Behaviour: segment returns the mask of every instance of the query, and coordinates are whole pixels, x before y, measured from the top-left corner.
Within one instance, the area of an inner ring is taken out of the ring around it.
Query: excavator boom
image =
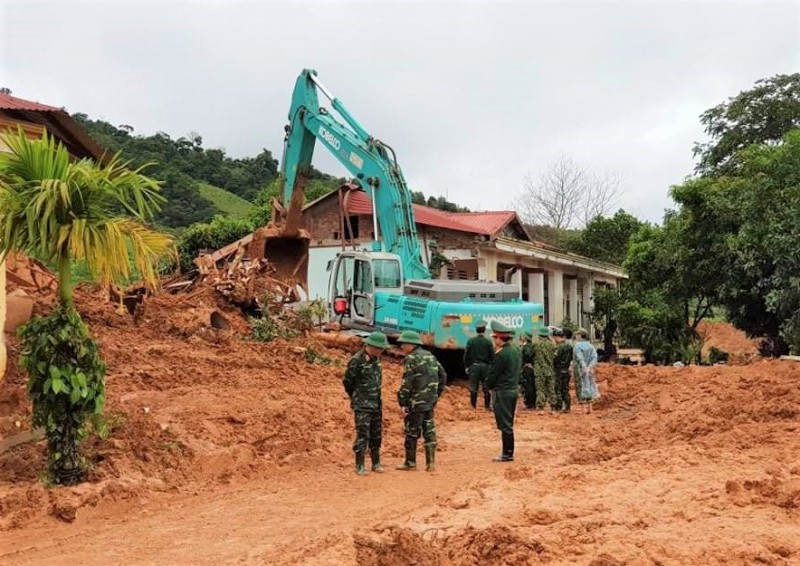
[[[299,257],[293,259],[292,254],[303,254],[307,258],[308,236],[300,227],[303,202],[315,146],[318,141],[332,153],[354,177],[354,182],[367,192],[373,203],[374,238],[373,250],[397,254],[401,259],[406,278],[426,279],[430,277],[428,269],[421,260],[421,249],[416,230],[410,192],[391,148],[375,138],[352,116],[340,100],[334,97],[316,78],[316,71],[306,69],[298,76],[293,93],[281,165],[281,198],[273,202],[273,219],[259,240],[269,260],[295,272],[296,266],[304,267]],[[319,91],[329,100],[331,106],[342,119],[338,120],[325,108],[320,106]],[[307,259],[304,265],[307,273]]]

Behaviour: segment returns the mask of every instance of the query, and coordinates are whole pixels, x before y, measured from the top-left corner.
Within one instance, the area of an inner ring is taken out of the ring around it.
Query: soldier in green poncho
[[[379,332],[374,332],[365,339],[363,348],[350,359],[343,378],[343,385],[350,399],[355,418],[356,438],[353,445],[357,474],[362,475],[366,474],[365,463],[365,451],[369,447],[373,472],[383,472],[380,462],[380,450],[382,439],[382,402],[381,398],[382,370],[380,355],[389,346],[386,336]]]
[[[491,325],[494,343],[496,349],[493,363],[486,383],[493,393],[493,406],[497,427],[501,431],[502,447],[502,453],[493,460],[503,462],[514,461],[514,432],[513,428],[521,369],[521,358],[518,349],[511,344],[512,330],[494,320]]]
[[[405,445],[405,462],[396,469],[403,470],[415,470],[417,443],[420,436],[424,437],[426,460],[426,471],[435,471],[435,456],[437,441],[434,417],[434,409],[439,398],[445,390],[447,377],[443,368],[433,355],[422,347],[423,343],[419,333],[412,331],[403,331],[398,341],[405,355],[403,379],[397,395],[399,404],[404,413]]]
[[[483,391],[484,406],[487,411],[491,410],[491,396],[485,382],[494,356],[494,348],[490,339],[485,336],[486,322],[478,319],[475,324],[477,335],[470,338],[467,342],[464,354],[464,364],[469,378],[470,402],[473,408],[477,407],[478,391],[479,385]]]

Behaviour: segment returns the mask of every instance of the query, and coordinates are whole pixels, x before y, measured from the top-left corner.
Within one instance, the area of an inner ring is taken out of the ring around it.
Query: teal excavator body
[[[293,93],[283,152],[281,201],[275,203],[276,216],[273,221],[284,237],[290,238],[298,232],[304,193],[317,140],[336,157],[353,177],[353,182],[366,192],[373,204],[374,239],[369,249],[340,252],[330,267],[330,279],[327,299],[330,316],[340,321],[344,327],[367,331],[378,329],[392,336],[406,330],[419,331],[427,345],[449,350],[464,348],[469,337],[475,334],[474,325],[476,319],[497,320],[519,332],[532,331],[544,324],[542,304],[521,302],[517,286],[491,282],[434,280],[423,262],[410,193],[392,148],[369,134],[341,103],[316,78],[316,71],[305,69],[297,79]],[[318,91],[323,93],[341,118],[341,122],[319,104]]]

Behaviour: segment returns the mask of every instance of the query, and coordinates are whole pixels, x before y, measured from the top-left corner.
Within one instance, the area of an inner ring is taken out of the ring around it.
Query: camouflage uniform
[[[573,357],[573,348],[571,342],[567,340],[562,340],[556,347],[554,357],[554,369],[556,385],[556,401],[558,409],[569,413],[571,406],[571,401],[569,388],[570,378],[570,367]]]
[[[554,346],[550,339],[545,337],[541,337],[533,343],[533,350],[534,362],[533,367],[535,381],[536,395],[536,408],[541,411],[547,402],[553,410],[556,408],[553,361],[554,359]]]
[[[534,377],[533,365],[534,361],[533,346],[530,341],[522,346],[521,353],[522,368],[521,383],[523,391],[524,405],[526,409],[536,408],[536,387]]]
[[[464,365],[467,370],[469,378],[470,401],[473,408],[477,407],[477,399],[479,384],[483,391],[485,410],[490,410],[491,400],[489,389],[486,385],[485,381],[494,357],[494,347],[490,340],[482,334],[478,334],[468,340],[464,355]]]
[[[399,405],[407,411],[404,422],[406,461],[405,469],[413,469],[416,465],[417,442],[420,436],[424,438],[428,468],[433,469],[433,456],[437,442],[434,418],[434,408],[446,385],[446,374],[442,366],[430,352],[419,346],[405,357],[402,383],[397,395]]]
[[[382,440],[382,402],[381,398],[382,370],[380,358],[370,356],[364,347],[350,359],[343,378],[343,385],[351,401],[351,406],[355,414],[356,438],[353,445],[354,452],[363,458],[364,451],[369,447],[373,464],[379,463],[379,452]]]

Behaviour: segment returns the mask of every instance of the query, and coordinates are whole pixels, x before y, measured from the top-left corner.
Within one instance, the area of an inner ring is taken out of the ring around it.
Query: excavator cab
[[[402,294],[404,281],[399,257],[393,254],[376,252],[343,252],[338,254],[331,267],[329,285],[329,316],[347,327],[371,327],[375,324],[376,308],[375,293],[394,295]]]

